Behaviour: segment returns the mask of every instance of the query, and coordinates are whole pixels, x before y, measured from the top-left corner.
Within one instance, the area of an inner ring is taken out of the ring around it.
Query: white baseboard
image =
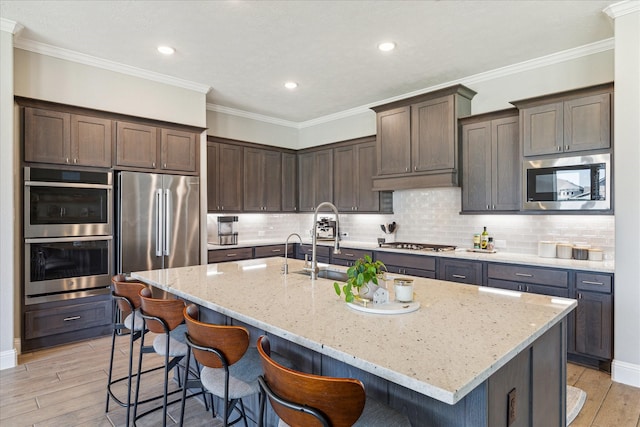
[[[616,382],[621,383],[635,387],[640,388],[640,365],[614,360],[612,363],[612,380]]]
[[[17,356],[18,354],[15,348],[10,350],[4,351],[0,353],[0,370],[8,369],[17,366]]]

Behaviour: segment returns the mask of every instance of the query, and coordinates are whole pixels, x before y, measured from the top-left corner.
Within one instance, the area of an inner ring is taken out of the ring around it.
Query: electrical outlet
[[[339,233],[341,237],[348,237],[349,235],[349,233],[347,232],[341,232]]]
[[[516,409],[517,405],[516,396],[516,389],[514,388],[507,394],[508,402],[508,409],[507,407],[508,418],[507,427],[511,426],[515,421],[517,417],[517,413]]]
[[[507,244],[506,240],[501,240],[497,239],[499,240],[495,240],[495,248],[499,248],[503,249],[507,248]]]

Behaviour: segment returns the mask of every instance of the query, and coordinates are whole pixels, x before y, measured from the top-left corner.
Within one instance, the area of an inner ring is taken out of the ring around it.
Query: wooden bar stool
[[[246,415],[242,398],[259,393],[259,388],[257,379],[261,373],[260,359],[255,348],[249,346],[249,333],[245,328],[238,326],[227,326],[204,323],[199,321],[199,310],[196,305],[192,304],[184,308],[184,316],[188,330],[186,341],[189,348],[189,354],[192,350],[195,358],[203,367],[200,373],[200,380],[191,382],[183,388],[183,399],[180,422],[182,426],[184,419],[184,398],[188,387],[201,385],[210,393],[224,400],[224,427],[232,425],[242,420],[247,425]],[[229,418],[234,409],[238,412],[238,417],[229,422]]]
[[[127,410],[126,426],[129,426],[132,403],[131,398],[131,379],[139,374],[133,372],[133,344],[147,331],[144,326],[144,320],[139,313],[140,301],[139,293],[146,285],[136,280],[127,281],[125,275],[114,275],[112,279],[112,297],[114,302],[113,313],[113,325],[111,349],[108,376],[106,404],[105,412],[109,412],[109,404],[112,398],[115,403]],[[129,337],[128,374],[118,379],[113,379],[113,371],[116,335],[121,335],[128,331]],[[126,399],[117,397],[112,386],[125,380],[127,381],[127,394]],[[159,369],[155,368],[142,372],[144,373]],[[124,321],[118,321],[124,316]]]
[[[406,416],[381,403],[366,397],[364,386],[359,380],[350,378],[341,378],[322,376],[295,371],[279,364],[270,356],[270,346],[267,336],[261,336],[257,343],[258,352],[261,358],[264,374],[258,380],[261,388],[259,426],[263,426],[266,407],[267,396],[272,407],[280,419],[279,427],[310,427],[314,426],[333,427],[348,427],[352,426],[371,427],[379,427],[412,426]]]
[[[184,381],[180,380],[180,362],[187,356],[188,348],[185,342],[185,335],[186,329],[183,316],[184,302],[178,299],[153,299],[150,288],[144,288],[139,292],[141,303],[141,314],[149,331],[157,334],[151,346],[144,346],[144,335],[142,336],[138,366],[138,371],[141,370],[143,355],[149,353],[155,353],[164,357],[164,385],[163,394],[139,401],[140,377],[138,374],[133,413],[134,424],[140,418],[160,409],[163,411],[163,426],[166,426],[167,410],[168,405],[178,402],[180,398],[168,403],[168,397],[173,394],[181,392],[183,384],[176,390],[168,393],[169,373],[174,367],[178,367],[177,378],[179,384],[186,381],[189,373],[188,366],[183,368]],[[139,405],[163,398],[163,404],[138,414]],[[205,398],[205,405],[208,412],[208,405]]]

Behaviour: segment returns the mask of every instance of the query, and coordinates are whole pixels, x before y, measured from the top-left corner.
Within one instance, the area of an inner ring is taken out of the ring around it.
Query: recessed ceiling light
[[[387,52],[392,50],[395,49],[396,45],[394,42],[383,42],[378,45],[378,48],[380,51]]]
[[[288,89],[294,89],[298,87],[298,84],[296,82],[290,81],[288,82],[287,82],[283,85]]]
[[[175,49],[169,46],[158,46],[157,51],[165,55],[172,55],[175,51]]]

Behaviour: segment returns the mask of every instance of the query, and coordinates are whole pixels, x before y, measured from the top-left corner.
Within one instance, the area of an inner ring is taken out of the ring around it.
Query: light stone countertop
[[[365,313],[351,309],[335,294],[332,280],[310,278],[294,272],[302,270],[304,261],[289,259],[289,275],[280,273],[284,258],[278,257],[131,273],[134,277],[173,294],[305,347],[446,403],[454,405],[545,332],[560,321],[577,305],[575,300],[508,291],[500,294],[492,293],[496,289],[430,279],[414,278],[415,300],[421,303],[420,309],[411,313],[390,315]],[[329,266],[339,271],[345,268]]]
[[[614,260],[597,261],[551,258],[545,258],[535,255],[505,252],[499,250],[495,253],[486,253],[470,252],[465,248],[459,248],[454,251],[436,252],[421,251],[402,249],[381,248],[376,244],[369,242],[341,241],[340,246],[346,248],[382,251],[428,256],[454,258],[466,260],[471,260],[529,265],[529,266],[550,267],[597,272],[614,273],[615,269],[615,264]],[[213,250],[276,244],[284,244],[284,240],[259,240],[251,241],[247,240],[237,245],[218,245],[208,244],[208,249]],[[333,246],[333,241],[318,241],[317,245]],[[304,244],[311,244],[311,239],[307,238],[302,240]],[[298,239],[292,238],[289,243],[299,243]]]

